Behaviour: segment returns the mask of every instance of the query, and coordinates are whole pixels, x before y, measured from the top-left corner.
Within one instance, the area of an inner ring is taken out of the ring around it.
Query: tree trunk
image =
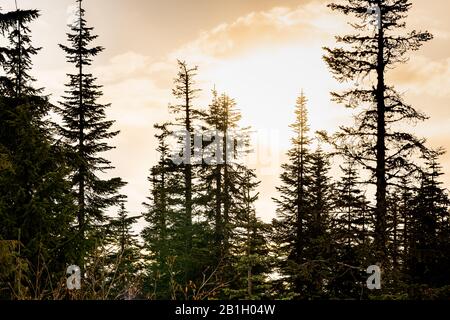
[[[377,75],[378,79],[376,91],[377,115],[377,124],[376,163],[376,205],[375,214],[376,218],[375,227],[375,245],[377,253],[381,263],[385,261],[387,252],[386,251],[386,217],[387,213],[386,200],[387,185],[386,176],[386,132],[385,109],[385,85],[384,74],[385,70],[384,53],[384,32],[382,26],[380,26],[378,33]],[[380,16],[382,13],[380,9]]]
[[[78,147],[79,157],[78,161],[82,160],[81,161],[79,169],[79,174],[78,207],[78,217],[79,231],[80,241],[84,242],[85,238],[85,226],[86,222],[85,211],[85,177],[86,175],[84,151],[84,118],[83,95],[82,96],[83,88],[83,64],[82,62],[83,58],[81,50],[82,46],[82,26],[81,11],[82,9],[80,0],[79,5],[80,18],[79,25],[79,46],[78,50],[79,58],[79,110],[80,114],[79,133],[79,145]],[[84,265],[84,248],[82,248],[82,256],[79,258],[78,265],[83,271]]]

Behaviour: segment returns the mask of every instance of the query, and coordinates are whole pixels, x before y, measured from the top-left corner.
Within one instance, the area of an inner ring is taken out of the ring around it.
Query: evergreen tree
[[[307,196],[307,188],[310,184],[310,149],[311,140],[308,135],[309,129],[307,115],[306,98],[302,93],[297,100],[296,109],[295,108],[296,122],[291,126],[295,135],[292,141],[292,147],[288,152],[288,156],[289,162],[282,165],[283,172],[281,176],[282,185],[276,188],[280,194],[280,198],[274,200],[278,206],[277,211],[277,218],[273,222],[274,236],[273,240],[276,244],[278,258],[277,271],[281,277],[281,284],[277,284],[282,292],[290,292],[297,296],[304,292],[304,284],[299,269],[301,265],[305,262],[304,255],[304,251],[306,246],[307,234],[305,223],[307,218],[309,207],[309,200]]]
[[[336,194],[334,198],[334,210],[335,215],[332,225],[332,238],[335,244],[333,252],[335,261],[333,273],[336,275],[332,280],[329,286],[332,296],[343,299],[356,299],[361,298],[361,282],[366,276],[365,269],[368,265],[366,262],[368,254],[369,236],[369,231],[372,227],[371,217],[367,210],[369,205],[364,193],[359,186],[360,181],[355,164],[351,161],[347,161],[341,168],[343,175],[340,181],[337,182],[335,188]]]
[[[237,200],[241,193],[241,176],[248,171],[242,163],[242,158],[248,151],[248,128],[240,128],[241,113],[237,108],[236,102],[226,94],[218,95],[214,89],[213,94],[213,100],[205,116],[206,128],[215,136],[211,141],[204,141],[205,149],[209,151],[210,163],[205,163],[202,169],[201,174],[206,195],[205,206],[211,213],[206,214],[213,221],[214,237],[214,246],[216,253],[217,262],[229,255],[230,245],[229,243],[233,227],[233,221],[238,209]]]
[[[233,286],[236,279],[236,266],[238,258],[236,250],[242,253],[243,244],[234,238],[236,230],[242,226],[242,212],[247,205],[251,207],[255,200],[242,198],[242,191],[244,187],[249,188],[253,191],[259,183],[251,182],[251,186],[243,185],[250,182],[245,180],[255,175],[247,168],[243,160],[245,155],[250,152],[249,147],[248,128],[240,127],[241,114],[234,99],[225,94],[218,95],[216,90],[213,90],[213,100],[208,109],[205,118],[206,128],[213,137],[205,138],[204,143],[204,163],[200,172],[204,196],[202,200],[206,217],[212,230],[213,241],[210,241],[211,250],[214,254],[214,258],[211,262],[212,265],[220,267],[221,278],[220,283]],[[228,295],[225,289],[224,294]]]
[[[194,235],[201,239],[195,233],[194,229],[199,229],[193,225],[195,203],[198,202],[194,198],[196,191],[194,187],[194,181],[196,177],[194,164],[197,162],[193,157],[194,138],[196,126],[203,113],[197,109],[193,104],[197,95],[200,90],[196,88],[195,78],[197,74],[198,67],[190,68],[185,61],[178,61],[179,72],[174,81],[175,86],[173,90],[174,97],[179,100],[179,104],[169,105],[169,110],[174,114],[178,116],[174,125],[185,134],[182,135],[183,144],[180,151],[185,157],[179,166],[179,170],[183,171],[184,181],[184,212],[181,218],[184,224],[184,226],[181,232],[184,243],[184,249],[179,253],[182,253],[184,270],[184,284],[195,278],[196,269],[192,254],[194,239]]]
[[[411,222],[412,222],[411,215],[411,209],[413,206],[414,198],[414,194],[416,189],[411,179],[406,177],[401,180],[401,184],[396,189],[398,195],[398,199],[396,199],[397,211],[400,221],[396,228],[396,232],[401,234],[397,237],[399,237],[399,244],[400,248],[394,246],[394,248],[398,250],[398,254],[402,273],[405,274],[406,262],[407,258],[409,254],[408,249],[409,246],[408,241],[410,232]]]
[[[420,186],[413,200],[410,221],[408,231],[408,244],[407,271],[410,281],[410,297],[416,299],[425,297],[426,293],[422,291],[424,286],[426,288],[433,288],[449,286],[450,282],[448,274],[449,261],[448,257],[449,213],[449,209],[450,201],[447,193],[442,187],[439,178],[442,174],[441,169],[438,163],[438,157],[442,155],[442,151],[425,153],[427,169],[422,175],[420,182]],[[418,290],[421,286],[422,290]]]
[[[183,255],[184,243],[181,232],[184,228],[181,208],[184,203],[184,198],[179,195],[183,193],[183,174],[170,159],[170,151],[167,139],[172,133],[166,124],[154,126],[161,132],[155,136],[158,140],[157,150],[160,156],[158,164],[152,168],[148,180],[151,184],[151,195],[148,199],[149,203],[143,203],[147,210],[143,215],[147,224],[142,233],[148,261],[144,286],[144,291],[146,295],[156,299],[168,299],[172,298],[174,286],[182,281],[181,271],[183,267],[177,259],[177,255]],[[175,270],[180,272],[176,275],[171,272]]]
[[[259,184],[256,180],[256,176],[253,170],[248,169],[242,175],[240,187],[241,192],[237,200],[239,209],[234,219],[231,242],[232,248],[233,263],[232,268],[235,274],[233,281],[229,285],[230,289],[228,298],[236,298],[240,299],[253,300],[263,299],[268,297],[267,292],[269,291],[268,276],[271,271],[271,260],[269,254],[268,236],[270,231],[270,225],[264,223],[257,217],[254,207],[254,203],[258,200],[259,193],[254,193]]]
[[[2,95],[13,97],[18,97],[22,92],[25,96],[27,93],[35,95],[42,92],[42,90],[36,90],[30,85],[34,81],[29,72],[32,66],[32,58],[40,49],[33,47],[31,40],[30,31],[28,25],[39,17],[39,12],[36,10],[22,10],[18,9],[4,14],[0,13],[0,34],[7,37],[9,43],[8,47],[0,47],[0,62],[6,75],[0,76],[0,88]]]
[[[418,187],[414,186],[417,182],[416,175],[409,177],[403,177],[399,180],[399,184],[394,185],[387,195],[388,214],[387,219],[388,244],[387,248],[390,256],[392,257],[392,270],[385,270],[383,278],[385,279],[384,293],[389,293],[394,296],[399,295],[404,296],[408,280],[405,271],[408,254],[408,236],[411,220],[411,210],[414,200],[414,193]]]
[[[341,4],[334,3],[329,5],[331,9],[361,19],[376,20],[375,31],[363,31],[367,26],[352,24],[358,34],[337,37],[338,41],[344,44],[344,47],[333,49],[326,48],[327,54],[324,59],[339,82],[350,81],[361,81],[366,77],[372,75],[376,76],[376,83],[367,89],[361,87],[341,93],[332,93],[333,99],[340,104],[350,99],[346,106],[354,108],[366,103],[367,105],[355,118],[355,126],[345,127],[337,134],[335,142],[339,151],[351,158],[368,170],[376,187],[375,225],[374,238],[376,252],[373,256],[377,261],[388,265],[387,248],[388,237],[387,226],[387,200],[388,184],[409,174],[417,168],[411,161],[411,155],[418,149],[423,149],[423,141],[412,134],[399,129],[400,124],[405,121],[424,121],[425,116],[403,101],[402,95],[386,82],[386,72],[400,63],[407,61],[407,53],[412,50],[418,50],[424,42],[428,41],[433,37],[427,32],[413,31],[405,35],[396,35],[395,31],[405,27],[404,21],[411,6],[410,0],[349,0]]]
[[[179,72],[175,80],[174,97],[179,100],[179,104],[169,106],[169,110],[177,116],[174,122],[165,124],[157,127],[162,133],[158,135],[160,159],[159,163],[152,168],[149,180],[152,184],[150,203],[146,204],[147,210],[145,217],[149,224],[143,234],[149,254],[151,260],[147,271],[146,292],[158,298],[187,299],[196,299],[212,284],[210,280],[217,275],[217,268],[211,263],[212,257],[210,251],[209,240],[211,234],[208,221],[201,210],[202,196],[198,185],[200,181],[198,172],[202,163],[197,153],[194,155],[194,141],[200,139],[200,148],[202,143],[198,130],[201,126],[204,113],[194,107],[193,102],[200,90],[196,88],[195,79],[197,68],[189,68],[185,62],[178,61]],[[177,137],[175,144],[169,147],[168,138]],[[166,238],[169,243],[163,244]]]
[[[110,283],[109,299],[123,299],[128,300],[134,298],[138,292],[140,283],[139,274],[141,270],[140,253],[140,247],[137,236],[133,233],[133,228],[140,216],[129,217],[123,202],[119,209],[118,217],[111,220],[109,231],[110,244],[114,252],[107,258],[110,263],[111,271],[107,279]]]
[[[308,136],[309,127],[307,118],[306,99],[303,92],[297,101],[296,112],[296,122],[291,126],[294,130],[295,135],[292,141],[292,147],[288,152],[289,162],[282,165],[283,171],[281,178],[283,185],[277,188],[281,198],[275,200],[278,206],[277,211],[277,219],[273,220],[274,238],[278,254],[277,270],[281,277],[274,284],[279,293],[287,297],[298,299],[307,299],[324,298],[327,294],[326,284],[329,280],[331,275],[329,271],[332,260],[331,244],[332,200],[333,188],[328,173],[330,165],[328,156],[319,146],[315,152],[310,151],[312,141]]]
[[[107,221],[106,211],[109,207],[118,205],[122,197],[118,192],[125,183],[119,178],[103,179],[102,174],[114,168],[109,160],[103,158],[101,154],[114,148],[106,142],[120,132],[110,130],[115,121],[107,120],[105,111],[109,106],[98,103],[98,99],[102,96],[101,87],[96,84],[96,78],[87,70],[91,64],[93,58],[103,51],[102,47],[89,45],[98,37],[92,34],[93,28],[87,26],[84,9],[82,7],[82,0],[77,0],[78,6],[78,13],[77,22],[70,27],[71,31],[68,35],[69,46],[60,45],[66,54],[67,61],[76,67],[76,72],[68,75],[69,81],[66,85],[66,94],[60,108],[58,110],[64,122],[59,131],[70,151],[71,180],[73,187],[73,192],[77,200],[78,211],[77,216],[77,228],[75,240],[78,245],[76,263],[83,268],[85,256],[95,243],[95,227]]]
[[[335,217],[336,228],[339,234],[337,237],[341,243],[349,248],[356,244],[364,244],[367,240],[368,229],[371,227],[370,217],[366,211],[368,204],[364,191],[360,188],[359,184],[361,184],[354,162],[347,162],[345,167],[340,166],[343,173],[342,179],[336,185],[335,210],[337,214],[336,219]]]
[[[67,237],[74,211],[71,195],[67,192],[68,186],[65,180],[67,176],[65,150],[53,140],[51,126],[47,119],[51,106],[46,97],[42,95],[42,89],[34,89],[34,80],[30,75],[32,67],[32,59],[39,49],[33,46],[28,24],[39,16],[36,10],[17,10],[2,16],[3,21],[1,33],[7,36],[9,46],[1,50],[1,65],[5,75],[1,78],[0,99],[0,148],[8,164],[0,172],[0,239],[14,241],[14,253],[17,257],[19,273],[18,280],[8,284],[9,279],[0,279],[1,287],[7,286],[8,296],[20,299],[31,298],[37,299],[48,298],[52,287],[56,285],[64,274],[67,254],[70,250]]]
[[[305,222],[306,236],[305,240],[306,244],[303,254],[306,264],[300,269],[304,275],[306,291],[309,299],[322,298],[328,295],[325,285],[328,282],[331,275],[329,266],[332,262],[332,245],[330,232],[333,204],[333,188],[328,174],[330,169],[329,156],[319,146],[310,156],[310,183],[307,189],[308,203],[308,208]]]

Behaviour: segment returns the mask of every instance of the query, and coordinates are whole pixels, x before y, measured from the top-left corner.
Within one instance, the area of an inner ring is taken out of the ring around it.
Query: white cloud
[[[444,97],[448,97],[450,94],[450,58],[444,59],[437,61],[424,56],[416,55],[411,58],[406,65],[404,65],[393,71],[391,79],[401,85],[403,89],[411,91],[413,89],[415,94],[426,94],[431,96]]]
[[[341,18],[334,16],[327,7],[319,3],[311,3],[293,9],[285,7],[277,7],[268,11],[252,12],[242,17],[237,18],[234,22],[222,24],[208,31],[204,32],[195,40],[183,46],[168,56],[172,60],[179,57],[189,57],[190,61],[203,63],[202,65],[213,62],[218,59],[228,58],[241,55],[250,50],[254,50],[258,47],[269,45],[273,46],[300,41],[304,44],[316,41],[323,41],[323,38],[331,38],[334,30],[347,27]]]
[[[114,82],[121,81],[124,79],[130,78],[140,73],[144,70],[150,66],[150,58],[144,55],[133,52],[127,52],[125,53],[111,58],[108,64],[94,68],[94,73],[100,77],[103,82]]]

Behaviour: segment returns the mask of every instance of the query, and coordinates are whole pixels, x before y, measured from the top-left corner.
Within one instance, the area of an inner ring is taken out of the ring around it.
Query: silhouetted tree
[[[404,21],[411,6],[410,0],[348,0],[341,4],[334,3],[329,5],[331,9],[361,19],[375,19],[374,31],[364,31],[365,25],[352,24],[358,34],[337,37],[338,42],[342,43],[343,47],[332,49],[326,48],[327,54],[324,59],[339,82],[356,81],[364,83],[364,79],[373,74],[376,78],[375,84],[367,83],[367,87],[352,88],[342,93],[332,93],[333,99],[339,103],[345,103],[352,108],[359,107],[363,109],[355,117],[355,125],[351,127],[343,127],[335,138],[337,149],[370,172],[370,182],[376,185],[375,229],[374,236],[376,252],[373,256],[378,261],[387,263],[387,189],[389,184],[417,169],[412,160],[412,154],[418,149],[424,149],[423,140],[399,128],[400,124],[406,121],[414,122],[424,120],[425,116],[403,101],[402,95],[386,82],[386,73],[397,65],[406,62],[408,51],[419,49],[423,43],[433,38],[428,32],[413,31],[406,34],[396,34],[396,31],[405,27]]]
[[[426,293],[417,289],[444,287],[450,285],[450,278],[448,274],[449,261],[448,254],[449,245],[448,244],[450,213],[449,214],[450,200],[446,191],[441,187],[442,183],[438,180],[442,174],[441,169],[438,163],[438,157],[443,154],[440,150],[436,152],[429,152],[425,154],[427,169],[422,175],[420,181],[420,186],[411,204],[411,213],[408,231],[408,254],[406,263],[407,267],[407,273],[410,278],[411,283],[409,295],[413,298],[424,298]]]
[[[206,208],[206,215],[212,222],[214,237],[213,249],[216,253],[216,263],[230,256],[230,239],[233,227],[233,220],[237,213],[238,207],[237,199],[241,193],[241,175],[247,171],[242,161],[248,151],[248,128],[239,128],[239,122],[241,118],[241,114],[234,100],[225,94],[218,95],[214,89],[213,100],[205,116],[205,129],[211,136],[209,141],[204,141],[205,148],[204,160],[209,162],[204,164],[200,173],[205,196],[203,202]]]
[[[259,181],[256,181],[256,176],[253,170],[248,169],[242,174],[240,186],[240,193],[237,200],[238,209],[233,219],[233,225],[231,241],[233,262],[232,269],[235,275],[233,281],[229,284],[230,291],[228,298],[249,299],[257,300],[267,298],[269,289],[268,276],[271,271],[271,262],[268,238],[271,230],[269,225],[261,221],[256,215],[254,205],[260,195],[255,190],[259,185]]]
[[[305,225],[309,208],[309,200],[307,196],[307,187],[311,184],[310,169],[310,149],[311,140],[308,135],[309,129],[307,115],[306,98],[302,93],[297,100],[295,112],[296,118],[295,124],[291,125],[295,135],[292,141],[292,146],[288,153],[288,162],[282,165],[283,172],[281,176],[282,185],[276,188],[281,197],[274,200],[278,206],[277,211],[277,219],[273,220],[274,236],[273,241],[277,244],[277,248],[279,259],[277,270],[282,276],[282,281],[287,290],[293,292],[296,296],[304,291],[304,284],[298,268],[305,262],[304,255],[307,237],[307,233]]]
[[[63,124],[60,128],[60,133],[70,151],[72,175],[71,180],[78,205],[76,240],[79,246],[78,251],[79,255],[76,262],[81,268],[84,264],[84,258],[95,243],[95,226],[107,222],[106,209],[119,204],[122,197],[118,191],[125,183],[119,178],[105,179],[100,175],[114,168],[109,161],[100,155],[114,148],[108,144],[108,140],[116,136],[119,132],[110,130],[115,121],[107,120],[105,110],[111,105],[104,105],[97,102],[102,95],[101,86],[96,84],[96,78],[87,70],[91,64],[93,58],[103,51],[103,47],[89,45],[98,37],[92,34],[93,28],[87,26],[81,0],[77,0],[78,6],[78,14],[77,21],[70,27],[71,33],[67,34],[70,46],[60,45],[66,54],[67,61],[76,67],[76,72],[68,75],[69,81],[66,85],[66,94],[60,108],[58,110],[62,118]]]
[[[158,146],[157,150],[160,156],[158,164],[152,167],[148,180],[151,184],[151,195],[145,204],[146,210],[143,215],[147,224],[141,234],[144,241],[144,248],[147,252],[146,256],[147,261],[144,289],[145,294],[156,299],[172,299],[172,289],[170,285],[171,281],[179,283],[183,280],[184,274],[179,274],[185,268],[181,265],[185,247],[183,231],[185,227],[182,209],[184,204],[183,179],[183,172],[180,172],[171,159],[171,151],[168,144],[168,138],[172,133],[166,124],[154,126],[161,132],[156,135]],[[178,272],[178,274],[171,273]]]
[[[197,123],[203,114],[194,105],[194,101],[197,97],[197,95],[200,90],[196,87],[195,78],[197,74],[198,67],[190,68],[185,61],[178,60],[178,74],[174,81],[173,95],[180,103],[169,106],[169,110],[174,114],[179,116],[174,124],[180,132],[184,131],[183,137],[182,153],[186,157],[179,166],[180,170],[183,170],[184,180],[184,211],[182,219],[185,225],[183,231],[185,246],[184,251],[185,282],[192,278],[193,269],[192,262],[192,254],[194,232],[193,228],[194,202],[193,195],[196,193],[193,187],[193,182],[195,178],[193,165],[195,161],[193,158],[194,136]]]
[[[342,176],[335,186],[334,207],[334,218],[332,224],[333,253],[335,261],[333,270],[334,276],[329,286],[332,296],[337,298],[346,299],[357,299],[361,298],[361,282],[366,276],[365,270],[368,266],[367,262],[368,251],[370,242],[369,235],[369,230],[373,228],[372,219],[371,215],[368,211],[369,204],[361,187],[361,182],[355,164],[351,161],[347,161],[344,166],[341,166]]]
[[[108,295],[110,299],[123,299],[128,300],[134,298],[138,293],[140,282],[140,274],[142,265],[140,252],[141,248],[139,244],[137,236],[132,229],[140,217],[138,216],[129,216],[124,203],[122,203],[117,217],[112,219],[109,228],[108,245],[112,247],[112,253],[107,258],[110,270],[106,280],[109,282],[110,289]]]
[[[12,252],[17,260],[15,282],[10,279],[0,279],[0,289],[7,288],[5,293],[9,298],[22,299],[28,298],[41,299],[51,297],[50,289],[58,283],[65,270],[66,257],[70,251],[67,237],[74,211],[71,196],[68,192],[65,150],[52,138],[52,127],[47,118],[52,107],[48,101],[47,97],[42,95],[42,89],[35,89],[34,80],[31,75],[32,59],[39,49],[33,46],[28,24],[40,16],[36,10],[18,10],[2,15],[1,34],[6,36],[8,45],[0,50],[0,65],[4,72],[0,88],[0,149],[5,162],[0,170],[0,239],[14,242]]]

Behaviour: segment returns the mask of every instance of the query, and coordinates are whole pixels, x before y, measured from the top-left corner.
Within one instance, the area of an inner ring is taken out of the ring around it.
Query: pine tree
[[[48,98],[42,95],[42,89],[35,89],[34,80],[30,75],[32,67],[32,58],[40,50],[32,45],[30,31],[28,24],[39,16],[36,10],[16,10],[1,17],[10,23],[2,23],[2,34],[6,35],[10,46],[1,50],[1,66],[5,74],[1,79],[0,98],[0,147],[7,160],[7,166],[0,170],[0,219],[2,223],[0,230],[0,239],[16,242],[15,251],[19,262],[20,275],[17,282],[7,285],[10,296],[21,299],[28,298],[40,299],[47,298],[51,288],[57,284],[64,273],[67,254],[71,251],[68,242],[68,233],[74,210],[71,195],[67,192],[68,186],[65,179],[67,175],[65,150],[53,140],[50,122],[46,119],[51,108]]]
[[[409,254],[408,249],[409,245],[408,241],[410,232],[411,222],[412,222],[411,215],[411,210],[413,206],[414,198],[414,194],[416,190],[411,178],[403,178],[399,187],[396,188],[397,194],[399,195],[396,203],[398,211],[398,218],[400,221],[396,228],[398,233],[400,233],[399,238],[399,244],[402,249],[398,248],[399,254],[398,252],[401,268],[402,273],[406,273],[406,264],[407,258]],[[396,247],[393,248],[397,249]]]
[[[441,187],[442,183],[438,180],[442,174],[441,169],[438,163],[438,157],[444,153],[440,150],[435,152],[431,151],[424,155],[426,161],[427,169],[422,175],[420,182],[420,186],[411,204],[412,206],[410,221],[408,231],[408,242],[407,271],[410,281],[410,297],[415,299],[419,298],[423,298],[426,293],[418,289],[421,287],[430,288],[436,288],[450,285],[448,273],[449,261],[448,257],[449,213],[450,202],[447,192]]]
[[[336,185],[336,190],[337,194],[335,198],[335,204],[337,216],[335,220],[336,226],[339,232],[338,238],[340,242],[350,248],[355,244],[363,244],[368,240],[367,238],[368,230],[370,226],[370,218],[367,212],[366,212],[368,204],[364,192],[360,187],[361,182],[358,176],[357,170],[353,162],[347,162],[345,167],[340,166],[343,173],[342,179]]]
[[[76,72],[68,75],[69,81],[66,85],[66,94],[60,108],[58,109],[63,121],[60,133],[71,153],[71,180],[78,207],[77,220],[77,229],[75,237],[79,247],[76,262],[81,268],[84,264],[84,258],[94,244],[94,228],[100,224],[107,222],[106,210],[112,206],[118,205],[122,197],[118,192],[124,183],[120,178],[104,179],[100,175],[114,168],[109,160],[103,158],[101,154],[114,148],[106,142],[120,132],[110,130],[115,121],[107,120],[105,111],[109,106],[98,103],[98,99],[102,96],[101,87],[96,84],[96,78],[87,70],[91,64],[93,58],[103,51],[103,47],[89,45],[98,37],[92,34],[93,28],[87,26],[85,18],[85,11],[82,7],[82,0],[77,0],[79,8],[77,22],[70,27],[71,31],[68,35],[69,46],[60,45],[66,54],[67,61],[76,67]]]
[[[175,87],[173,90],[173,96],[179,100],[179,104],[169,106],[169,110],[174,114],[179,116],[174,124],[178,129],[183,131],[183,144],[181,151],[185,157],[178,168],[183,171],[184,179],[184,212],[181,218],[184,223],[184,227],[181,232],[184,239],[183,259],[184,271],[184,282],[186,283],[194,278],[196,273],[192,256],[194,237],[195,232],[193,224],[194,214],[195,216],[194,207],[196,200],[194,198],[196,191],[193,185],[196,178],[194,164],[197,160],[192,157],[193,153],[195,129],[198,121],[202,117],[202,112],[195,108],[193,104],[197,95],[200,90],[196,88],[195,78],[197,74],[198,67],[189,68],[185,61],[178,61],[179,72],[174,81]]]
[[[142,233],[148,261],[144,286],[145,294],[156,299],[172,299],[173,289],[170,284],[181,283],[180,272],[185,269],[179,265],[178,255],[183,255],[184,243],[183,238],[184,222],[180,208],[184,203],[184,198],[179,195],[183,192],[183,174],[170,159],[170,151],[167,139],[172,133],[168,128],[168,124],[154,126],[161,132],[155,136],[158,140],[158,146],[157,150],[160,156],[159,163],[152,168],[148,180],[151,184],[151,195],[148,199],[149,203],[143,203],[147,210],[143,215],[147,224]],[[178,272],[175,276],[172,271]]]
[[[217,277],[218,270],[216,265],[212,262],[214,256],[210,251],[211,228],[209,222],[202,209],[204,199],[201,191],[199,171],[202,165],[201,156],[193,146],[202,148],[202,136],[199,131],[205,129],[202,125],[204,113],[198,109],[194,107],[193,103],[200,90],[196,88],[195,79],[197,68],[189,68],[185,62],[178,61],[179,72],[175,80],[174,97],[179,100],[179,104],[169,106],[169,110],[177,116],[174,122],[168,123],[156,127],[163,132],[158,136],[160,159],[159,163],[152,168],[149,180],[152,184],[150,202],[146,204],[147,210],[145,214],[146,219],[149,224],[143,233],[151,261],[147,271],[146,292],[157,297],[179,299],[197,299],[215,285],[211,279]],[[168,139],[176,137],[175,144],[169,147]],[[167,238],[169,242],[165,245],[159,246]],[[199,141],[200,146],[194,144]]]
[[[369,237],[369,231],[372,227],[371,215],[367,211],[369,205],[364,192],[359,186],[360,181],[355,164],[352,160],[345,162],[345,166],[340,166],[343,173],[341,180],[337,182],[335,188],[336,194],[334,198],[334,212],[335,216],[333,220],[332,235],[333,242],[335,243],[333,252],[335,261],[335,267],[333,272],[336,276],[332,280],[329,287],[332,292],[332,296],[343,299],[356,299],[361,298],[361,280],[366,276],[365,271],[368,265],[366,262],[368,253]]]
[[[139,274],[141,270],[140,253],[140,247],[137,236],[133,231],[133,227],[137,222],[140,216],[129,217],[124,203],[122,203],[117,217],[111,220],[109,231],[110,244],[113,248],[113,253],[107,257],[110,264],[111,271],[107,279],[110,283],[109,297],[112,299],[122,299],[129,300],[133,298],[137,295],[140,283]]]
[[[400,63],[407,61],[407,53],[412,50],[418,50],[424,42],[433,38],[428,32],[413,31],[405,35],[396,35],[394,31],[406,27],[404,21],[411,6],[410,0],[348,0],[342,4],[329,4],[330,9],[361,19],[376,19],[375,32],[364,32],[365,25],[351,24],[359,33],[336,38],[344,47],[333,49],[326,48],[327,54],[324,59],[339,82],[350,81],[360,81],[371,75],[376,76],[376,83],[365,89],[361,87],[341,93],[332,93],[333,99],[340,104],[350,99],[346,106],[353,108],[368,104],[355,118],[355,126],[343,128],[337,135],[336,146],[344,155],[352,158],[366,169],[373,178],[372,182],[376,185],[375,229],[374,238],[376,252],[373,258],[387,265],[387,202],[388,184],[393,181],[409,174],[417,168],[411,161],[411,156],[415,150],[424,148],[423,140],[397,128],[403,121],[423,121],[426,117],[404,102],[402,96],[394,88],[386,82],[386,72]]]
[[[6,33],[10,47],[0,47],[0,62],[6,74],[0,77],[0,87],[2,95],[13,97],[19,97],[21,93],[25,95],[37,94],[42,92],[42,90],[36,90],[29,84],[34,81],[29,72],[32,65],[32,57],[38,53],[39,49],[32,46],[30,34],[29,23],[35,20],[40,16],[38,10],[22,10],[19,9],[2,14],[0,12],[0,34],[4,36]]]
[[[214,212],[211,214],[207,213],[207,216],[212,216],[215,240],[213,246],[215,247],[217,262],[229,255],[230,245],[229,243],[233,226],[233,219],[236,214],[237,206],[236,200],[241,193],[241,175],[247,171],[242,162],[242,158],[248,151],[248,128],[239,128],[239,122],[241,119],[241,114],[234,99],[225,94],[218,95],[214,89],[213,94],[213,100],[205,116],[206,127],[215,136],[209,141],[204,141],[205,145],[205,149],[209,151],[210,163],[205,163],[202,169],[201,174],[206,195],[206,208]]]
[[[329,157],[319,146],[310,156],[310,183],[307,189],[308,197],[308,209],[304,225],[306,230],[306,244],[303,254],[306,264],[300,269],[304,273],[307,297],[311,299],[326,297],[328,293],[325,286],[325,282],[331,277],[329,266],[332,262],[332,245],[330,232],[333,204],[333,187],[328,175],[330,168]]]
[[[259,194],[254,191],[260,183],[256,180],[256,176],[253,170],[246,169],[242,176],[240,186],[241,192],[237,200],[238,204],[238,210],[234,220],[231,240],[233,261],[232,270],[237,275],[229,286],[229,296],[227,297],[232,299],[236,298],[240,299],[253,300],[263,299],[268,297],[267,293],[269,289],[268,279],[268,275],[271,271],[271,263],[268,239],[270,229],[270,225],[263,223],[257,216],[253,205],[257,201]]]
[[[244,162],[244,156],[250,152],[249,129],[240,127],[241,114],[234,99],[225,94],[219,94],[213,89],[213,99],[205,115],[205,128],[212,136],[204,138],[204,161],[200,172],[201,178],[201,188],[203,192],[202,202],[206,218],[212,232],[211,250],[214,254],[211,265],[219,267],[221,278],[218,282],[233,287],[236,283],[236,268],[237,260],[236,251],[242,250],[243,244],[235,239],[235,232],[243,222],[239,220],[245,200],[242,196],[242,191],[246,182],[245,177],[250,178],[252,175],[251,170],[247,168]],[[250,192],[260,183],[253,182]],[[228,297],[228,288],[223,290],[223,294]]]
[[[411,220],[411,209],[414,205],[414,194],[416,190],[417,179],[416,175],[408,177],[404,177],[399,180],[399,183],[394,186],[387,195],[387,203],[388,207],[387,226],[388,236],[389,242],[387,247],[389,254],[392,258],[392,270],[386,270],[384,273],[385,284],[383,292],[385,293],[389,292],[393,295],[404,295],[406,286],[408,282],[406,268],[406,263],[408,255],[408,237]]]
[[[0,6],[0,31],[3,35],[7,32],[9,28],[17,25],[18,19],[24,23],[28,23],[32,21],[37,18],[39,14],[37,10],[25,10],[17,9],[13,11],[3,13],[1,12],[2,8]]]
[[[278,206],[277,211],[277,219],[273,220],[274,237],[273,241],[276,242],[278,259],[277,271],[281,276],[281,283],[278,290],[291,292],[295,296],[299,296],[304,290],[304,285],[299,270],[300,266],[305,262],[304,256],[304,252],[306,245],[307,233],[305,225],[309,208],[309,203],[307,195],[307,188],[310,184],[310,149],[311,140],[308,136],[309,129],[307,115],[306,98],[302,93],[297,100],[296,109],[295,108],[296,122],[291,126],[295,135],[292,141],[292,147],[288,152],[288,156],[289,162],[282,165],[283,172],[281,176],[282,185],[276,188],[280,194],[280,198],[274,200]]]

